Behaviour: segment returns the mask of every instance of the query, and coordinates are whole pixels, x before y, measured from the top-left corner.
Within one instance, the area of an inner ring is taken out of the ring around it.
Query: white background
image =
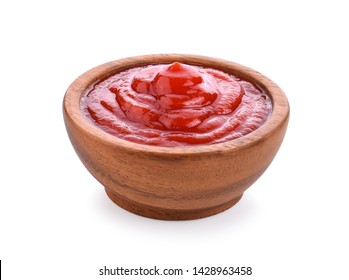
[[[182,277],[156,277],[170,279],[200,279],[205,277],[191,275],[193,266],[252,266],[254,275],[235,277],[239,279],[349,279],[348,262],[349,243],[348,216],[349,211],[348,194],[348,80],[349,74],[348,9],[344,1],[131,1],[0,1],[0,115],[1,119],[0,172],[0,255],[3,279],[149,279],[128,277],[98,276],[101,267],[150,268],[156,265],[160,268],[182,268],[191,271]],[[137,216],[120,209],[107,198],[102,187],[85,169],[74,152],[65,131],[61,106],[65,90],[76,77],[91,68],[108,61],[135,55],[169,52],[198,54],[217,57],[237,62],[258,70],[276,82],[285,91],[291,106],[291,117],[286,137],[278,154],[268,170],[245,194],[242,200],[233,208],[219,215],[199,220],[180,222],[158,221]],[[211,279],[232,279],[228,276],[217,277]]]

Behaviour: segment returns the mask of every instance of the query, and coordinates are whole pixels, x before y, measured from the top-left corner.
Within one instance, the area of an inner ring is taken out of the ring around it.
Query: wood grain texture
[[[107,63],[92,69],[82,75],[73,82],[66,92],[63,103],[63,113],[67,131],[73,146],[79,157],[89,171],[105,188],[108,195],[115,203],[131,212],[151,218],[171,220],[181,220],[201,218],[222,212],[237,203],[244,191],[254,183],[262,174],[273,160],[284,138],[289,117],[289,105],[286,97],[281,89],[272,81],[258,72],[244,66],[224,60],[213,58],[193,55],[173,54],[161,54],[127,58]],[[257,130],[243,137],[220,144],[185,147],[160,147],[138,144],[120,139],[105,132],[90,122],[83,114],[80,108],[80,100],[83,93],[93,84],[99,80],[126,69],[150,64],[171,63],[175,61],[217,69],[240,77],[256,84],[265,90],[272,100],[273,108],[270,118]]]

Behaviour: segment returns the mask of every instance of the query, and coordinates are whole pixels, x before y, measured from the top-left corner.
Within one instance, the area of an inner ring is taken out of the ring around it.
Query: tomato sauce
[[[92,122],[107,132],[123,139],[143,144],[163,146],[176,146],[220,143],[241,137],[255,130],[263,124],[270,114],[272,107],[270,98],[266,93],[256,86],[237,77],[218,70],[174,62],[170,64],[151,65],[129,69],[111,76],[93,85],[86,93],[81,100],[81,106],[84,113]]]

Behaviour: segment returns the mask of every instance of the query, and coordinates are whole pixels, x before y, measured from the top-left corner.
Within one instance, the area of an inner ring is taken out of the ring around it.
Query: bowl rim
[[[95,67],[87,71],[74,80],[67,90],[64,97],[63,104],[63,112],[65,120],[68,118],[77,126],[91,137],[108,145],[134,152],[139,152],[155,154],[160,154],[163,156],[222,153],[234,150],[248,147],[262,141],[283,123],[288,120],[289,114],[289,104],[286,96],[280,87],[267,77],[257,71],[243,65],[223,59],[199,55],[171,53],[173,54],[153,54],[136,56],[124,58],[108,62]],[[235,75],[243,79],[253,83],[262,88],[270,96],[272,103],[272,110],[268,119],[258,128],[250,133],[238,138],[224,142],[215,144],[202,144],[190,146],[164,147],[137,143],[122,139],[106,132],[91,122],[83,113],[80,106],[81,98],[86,91],[94,84],[99,81],[119,72],[128,69],[153,64],[173,63],[174,61],[211,68]]]

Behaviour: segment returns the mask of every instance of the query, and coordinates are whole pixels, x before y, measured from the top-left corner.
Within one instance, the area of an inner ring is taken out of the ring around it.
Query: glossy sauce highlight
[[[263,124],[270,114],[272,106],[271,101],[267,94],[253,84],[218,70],[196,66],[176,63],[133,68],[116,74],[96,83],[86,92],[81,101],[81,107],[86,116],[95,124],[107,132],[123,139],[138,143],[162,146],[177,146],[222,143],[243,136],[255,130]]]

